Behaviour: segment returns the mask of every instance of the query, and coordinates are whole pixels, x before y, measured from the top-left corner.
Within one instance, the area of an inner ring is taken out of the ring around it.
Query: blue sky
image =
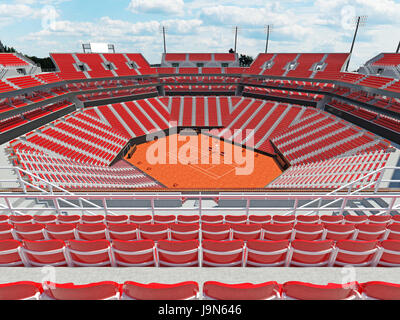
[[[160,63],[162,48],[160,26],[167,25],[167,51],[172,52],[226,52],[233,46],[234,39],[233,26],[239,26],[238,52],[255,56],[265,49],[265,36],[264,26],[268,23],[273,25],[269,48],[271,52],[348,52],[354,30],[354,16],[359,15],[367,15],[367,22],[360,30],[350,69],[355,69],[379,52],[393,52],[398,45],[400,30],[400,0],[320,0],[312,1],[284,0],[276,1],[254,0],[250,1],[236,0],[83,0],[0,0],[0,29],[1,39],[4,43],[30,55],[45,56],[50,52],[81,52],[81,43],[96,42],[114,43],[118,52],[141,52],[152,63]]]

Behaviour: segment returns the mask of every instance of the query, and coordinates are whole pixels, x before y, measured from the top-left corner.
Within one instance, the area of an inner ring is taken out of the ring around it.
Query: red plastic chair
[[[156,266],[157,262],[156,263],[155,245],[153,241],[149,240],[130,241],[126,241],[114,240],[112,244],[111,251],[114,261],[117,266],[131,267],[152,267]]]
[[[18,240],[22,241],[23,240],[29,240],[34,241],[45,240],[45,232],[44,234],[45,225],[41,224],[15,224],[14,229],[15,234],[18,239]]]
[[[356,299],[360,297],[359,292],[359,287],[356,282],[343,285],[344,284],[337,284],[319,285],[294,281],[283,283],[282,290],[283,298],[290,300],[351,300]]]
[[[24,281],[20,281],[22,282],[17,282],[5,284],[0,284],[0,300],[12,301],[15,300],[38,300],[42,292],[42,285],[39,283]]]
[[[122,289],[123,295],[123,299],[144,300],[188,300],[195,299],[199,298],[199,285],[195,282],[184,282],[177,284],[159,284],[155,283],[147,284],[142,284],[134,282],[124,282]]]
[[[225,223],[232,224],[246,224],[248,219],[246,215],[236,215],[238,216],[232,215],[226,215],[225,218]]]
[[[324,224],[325,232],[323,239],[330,240],[338,241],[341,240],[349,240],[353,239],[355,234],[356,230],[355,226],[352,224]]]
[[[57,267],[64,266],[64,267],[68,266],[67,258],[65,254],[65,249],[66,247],[64,242],[60,240],[51,240],[47,241],[24,241],[22,247],[22,251],[26,259],[30,266],[36,267],[51,266]]]
[[[9,224],[9,216],[5,215],[0,215],[0,224]]]
[[[45,229],[44,231],[47,239],[56,239],[65,241],[66,240],[74,240],[76,239],[75,232],[75,224],[68,224],[64,223],[66,224],[48,224]]]
[[[176,222],[176,216],[174,215],[169,215],[165,216],[159,215],[155,215],[154,218],[154,223],[157,224],[171,224]]]
[[[297,240],[306,240],[310,241],[317,240],[322,240],[322,239],[324,235],[324,226],[321,224],[317,224],[307,223],[305,224],[301,223],[297,223],[294,227],[291,240],[299,239]]]
[[[319,267],[328,266],[330,263],[333,252],[333,246],[334,242],[329,240],[321,241],[315,241],[295,240],[292,241],[288,259],[286,266],[311,267]]]
[[[13,230],[13,226],[9,224],[5,223],[1,224],[0,225],[0,240],[14,240]]]
[[[53,215],[42,215],[44,216],[38,215],[34,215],[33,218],[34,223],[47,224],[55,224],[57,221],[57,216]]]
[[[294,215],[285,215],[287,216],[281,215],[275,215],[271,217],[274,224],[292,224],[296,223],[296,216]]]
[[[240,240],[226,241],[221,241],[203,240],[202,246],[203,258],[202,265],[208,267],[225,267],[244,266],[244,242]]]
[[[172,224],[169,226],[170,230],[170,240],[184,241],[191,240],[199,240],[200,227],[199,224]]]
[[[400,267],[400,240],[386,240],[381,242],[378,255],[376,259],[376,262],[374,266],[385,267]]]
[[[262,228],[260,224],[231,224],[232,235],[232,239],[236,239],[245,241],[252,240],[257,240],[261,239],[262,232]]]
[[[153,217],[149,215],[131,215],[129,216],[129,220],[131,223],[138,224],[151,224],[153,221]]]
[[[99,240],[103,240],[108,238],[106,225],[101,223],[97,224],[85,224],[79,223],[76,227],[76,234],[79,240],[86,240],[90,241]]]
[[[123,223],[119,224],[109,224],[108,227],[108,233],[110,240],[114,240],[131,241],[138,240],[139,237],[138,232],[139,232],[138,227],[136,224],[128,223]]]
[[[363,299],[372,300],[400,300],[400,284],[389,283],[385,282],[374,281],[370,282],[362,283],[360,285],[362,293]]]
[[[189,216],[183,215],[178,215],[177,219],[177,223],[184,224],[199,224],[201,219],[199,215],[187,215]]]
[[[378,241],[361,241],[345,240],[341,240],[336,243],[335,251],[332,258],[332,262],[331,266],[343,266],[350,265],[360,267],[365,266],[369,266],[373,264],[377,255],[378,249],[377,244],[378,246]]]
[[[20,246],[21,246],[20,242],[19,242],[15,240],[3,240],[1,241],[0,242],[0,267],[17,267],[27,265],[24,261],[23,257],[20,253]]]
[[[129,223],[129,217],[126,215],[107,215],[105,218],[106,225],[107,224],[125,224]]]
[[[167,240],[169,237],[169,230],[168,225],[164,224],[141,224],[140,226],[139,224],[139,229],[140,239],[143,240],[153,240],[151,241]]]
[[[210,240],[219,241],[230,240],[231,238],[231,229],[230,225],[226,224],[207,224],[203,223],[201,229],[202,235],[202,239],[205,240]]]
[[[226,284],[212,281],[204,282],[203,289],[203,295],[205,299],[238,301],[243,300],[267,300],[280,299],[280,287],[278,283],[274,282],[270,282],[259,284],[252,284],[248,283],[238,284]]]
[[[57,284],[48,282],[43,285],[43,294],[47,299],[52,300],[119,300],[120,297],[119,284],[109,281],[94,283],[82,285],[76,285],[71,283],[65,284]]]
[[[383,223],[387,224],[391,222],[392,220],[392,216],[388,215],[383,215],[379,216],[375,215],[372,215],[368,217],[368,220],[370,224],[375,223],[381,224]]]
[[[289,249],[289,240],[275,241],[248,240],[247,245],[245,263],[245,267],[265,267],[284,266],[287,258],[287,254]]]
[[[384,239],[387,240],[400,240],[400,223],[393,223],[389,225],[388,225],[386,230],[386,234],[384,235]]]
[[[197,240],[181,241],[173,241],[161,240],[157,243],[156,250],[157,256],[158,266],[165,267],[197,267],[201,265],[199,254],[199,243]]]
[[[358,224],[355,226],[357,230],[355,235],[354,236],[354,240],[361,240],[366,241],[379,240],[383,239],[386,233],[386,224],[381,224],[374,223],[370,224]]]
[[[77,215],[69,215],[71,216],[63,215],[59,215],[57,218],[57,222],[60,224],[73,224],[75,225],[81,222],[81,216]]]
[[[262,239],[266,240],[275,241],[286,240],[290,240],[292,235],[293,229],[293,225],[291,224],[266,224],[262,225],[263,234]]]
[[[271,223],[272,221],[272,217],[269,215],[262,216],[260,215],[250,215],[248,219],[249,223],[252,224],[264,224]]]
[[[342,215],[330,216],[332,215],[323,215],[319,217],[321,222],[322,223],[326,225],[327,224],[342,224],[344,220],[344,216]]]
[[[368,216],[360,216],[346,215],[344,218],[344,222],[350,224],[359,224],[368,223]]]
[[[67,242],[67,253],[69,256],[69,261],[73,266],[86,267],[98,267],[111,266],[112,262],[111,257],[110,243],[106,240],[88,241],[84,241],[72,240]]]
[[[299,215],[296,217],[297,223],[306,224],[316,224],[320,223],[320,217],[317,215],[312,215],[308,216],[304,215]]]
[[[83,215],[81,218],[81,224],[101,224],[105,223],[105,216],[101,215]]]
[[[9,219],[9,223],[14,225],[19,224],[29,224],[33,223],[33,217],[30,215],[11,215]]]
[[[201,218],[202,225],[203,223],[210,224],[223,224],[224,222],[224,217],[221,215],[202,215]]]

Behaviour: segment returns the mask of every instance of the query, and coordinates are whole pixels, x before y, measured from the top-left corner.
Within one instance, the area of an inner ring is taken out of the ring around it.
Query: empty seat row
[[[294,281],[279,284],[273,281],[257,284],[248,283],[230,284],[212,281],[208,281],[203,284],[203,292],[197,282],[191,281],[174,284],[163,284],[157,283],[145,284],[129,281],[122,284],[109,281],[79,285],[71,283],[65,284],[60,284],[49,282],[40,283],[24,281],[0,285],[0,300],[192,300],[196,299],[213,300],[344,300],[400,300],[400,284],[376,281],[362,283],[354,282],[346,284],[331,284],[323,285]]]
[[[194,267],[330,267],[354,266],[359,267],[400,267],[400,240],[370,241],[364,241],[342,240],[335,243],[333,240],[316,241],[294,240],[270,241],[250,240],[246,242],[241,240],[223,241],[203,240],[201,244],[198,240],[178,241],[160,240],[156,242],[149,240],[126,241],[116,240],[111,241],[103,240],[89,241],[67,240],[29,241],[25,240],[21,243],[15,240],[1,240],[0,245],[0,267],[41,267],[46,266],[65,267]]]
[[[22,224],[27,223],[40,223],[44,224],[57,223],[71,223],[75,224],[80,223],[94,224],[99,223],[110,223],[114,224],[123,223],[149,224],[154,223],[162,223],[169,224],[174,223],[191,224],[196,223],[219,224],[223,223],[234,224],[296,224],[296,223],[309,224],[321,223],[328,224],[383,224],[400,223],[400,215],[373,215],[369,216],[365,215],[358,216],[352,215],[320,215],[248,215],[211,215],[205,214],[201,215],[153,215],[139,215],[135,214],[129,215],[112,215],[107,215],[47,215],[0,215],[0,223]]]
[[[214,224],[202,223],[184,224],[183,223],[159,223],[153,224],[143,223],[139,224],[131,223],[105,223],[64,223],[58,224],[50,223],[46,224],[38,223],[20,223],[14,224],[0,223],[0,240],[32,240],[36,241],[53,239],[64,240],[122,240],[126,241],[145,240],[157,241],[162,240],[198,240],[202,239],[209,240],[224,241],[237,239],[245,241],[256,240],[276,241],[283,240],[304,240],[311,241],[330,240],[334,241],[345,240],[371,241],[400,240],[400,223],[386,224],[305,224],[299,223],[295,225],[291,224],[252,224],[228,223]]]

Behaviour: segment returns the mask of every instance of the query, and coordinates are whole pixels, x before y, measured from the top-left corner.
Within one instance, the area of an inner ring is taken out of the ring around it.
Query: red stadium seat
[[[201,228],[202,234],[202,239],[218,241],[229,240],[231,239],[231,229],[230,225],[224,224],[209,224],[203,223]]]
[[[200,228],[199,224],[172,224],[169,226],[170,230],[170,239],[173,240],[183,241],[190,240],[198,240],[199,238]]]
[[[384,282],[376,281],[361,283],[360,285],[362,292],[363,299],[374,300],[400,300],[400,284],[396,284]]]
[[[247,223],[248,217],[244,215],[237,216],[231,215],[226,215],[225,218],[225,223],[234,224],[243,224]]]
[[[107,215],[105,218],[105,222],[108,224],[127,224],[129,221],[129,217],[126,215]]]
[[[280,299],[280,287],[278,283],[274,282],[269,282],[261,284],[252,284],[248,283],[238,284],[226,284],[218,282],[209,281],[204,283],[203,288],[203,295],[206,299],[221,300],[239,301],[240,300],[267,300]]]
[[[4,240],[0,241],[0,267],[16,267],[23,266],[25,265],[24,261],[23,256],[20,255],[20,244],[18,241],[14,240]]]
[[[392,216],[388,215],[376,216],[378,215],[372,215],[368,217],[369,224],[370,223],[379,223],[377,224],[386,223],[390,223],[392,219]]]
[[[292,235],[293,228],[293,224],[264,224],[263,226],[262,224],[263,234],[263,239],[266,240],[278,241],[281,240],[290,240]]]
[[[244,242],[240,240],[226,241],[221,241],[203,240],[202,246],[203,256],[203,266],[210,267],[225,267],[244,266]]]
[[[176,221],[176,216],[172,215],[160,216],[162,215],[155,215],[154,218],[154,223],[157,224],[168,224],[175,223]]]
[[[65,224],[48,224],[45,229],[44,231],[47,239],[56,239],[65,241],[66,240],[74,240],[76,239],[75,232],[75,225],[73,224],[69,224],[63,223]]]
[[[357,240],[369,241],[376,240],[380,240],[385,236],[386,232],[386,224],[381,224],[373,223],[371,224],[357,224],[356,227],[357,230],[355,236],[354,234],[354,239]]]
[[[33,217],[30,215],[11,215],[9,219],[11,225],[12,224],[26,224],[33,223]]]
[[[201,217],[201,221],[202,223],[213,224],[220,224],[224,223],[224,217],[221,215],[202,215]]]
[[[81,223],[84,224],[101,224],[105,222],[105,216],[101,215],[83,215],[81,218]]]
[[[23,250],[22,251],[26,259],[30,266],[38,267],[47,266],[52,266],[56,267],[62,266],[66,267],[68,265],[67,258],[65,254],[65,242],[58,240],[51,240],[47,241],[24,241],[22,246]]]
[[[289,240],[275,241],[271,241],[249,240],[247,243],[246,255],[245,262],[245,266],[250,267],[264,267],[281,266],[285,265],[287,257],[287,253],[289,249]]]
[[[378,250],[378,241],[359,241],[345,240],[341,240],[336,243],[336,247],[332,259],[332,266],[343,266],[350,265],[359,267],[372,265],[375,261]]]
[[[70,240],[67,244],[67,252],[71,258],[71,262],[73,266],[86,267],[96,267],[111,266],[110,244],[107,240],[87,241]]]
[[[381,242],[378,255],[377,254],[375,265],[373,266],[386,267],[400,267],[400,240],[386,240]]]
[[[199,243],[197,240],[181,241],[174,241],[160,240],[157,244],[157,250],[156,248],[158,265],[162,267],[197,267],[201,265],[199,258]]]
[[[151,267],[156,266],[157,262],[156,261],[155,246],[153,240],[127,241],[113,240],[111,251],[115,262],[116,266],[133,267]]]
[[[3,240],[12,240],[14,239],[13,232],[13,226],[11,225],[6,223],[2,223],[1,225],[0,223],[0,241]]]
[[[258,224],[264,224],[271,223],[272,219],[272,217],[268,215],[264,216],[254,215],[250,215],[248,219],[249,223]]]
[[[339,284],[318,285],[307,283],[292,281],[291,282],[287,282],[282,286],[283,298],[285,299],[308,300],[351,300],[359,298],[358,287],[358,283],[350,283],[345,285]]]
[[[245,241],[252,240],[257,240],[261,239],[262,232],[262,228],[260,224],[231,224],[232,235],[232,239],[236,239]]]
[[[294,240],[291,244],[287,266],[315,267],[328,266],[331,261],[331,257],[333,252],[333,241],[328,240],[322,241],[316,241]]]
[[[287,216],[281,215],[274,215],[272,218],[274,224],[294,224],[296,221],[296,216],[294,215],[285,215]]]
[[[36,215],[32,217],[34,218],[33,219],[34,223],[47,224],[53,224],[57,222],[57,216],[53,215],[47,215],[39,216],[41,215]]]
[[[79,240],[88,240],[90,241],[107,239],[108,238],[106,225],[102,224],[103,223],[93,224],[85,224],[79,223],[76,228],[76,236],[77,234]]]
[[[8,224],[9,222],[9,216],[5,215],[0,215],[0,224]]]
[[[15,234],[19,240],[30,240],[34,241],[43,240],[45,239],[44,230],[45,226],[41,224],[32,224],[26,223],[28,224],[15,224],[14,229]]]
[[[43,288],[43,293],[44,299],[49,300],[118,300],[120,297],[119,285],[117,283],[109,281],[104,282],[94,283],[82,285],[75,285],[71,283],[65,284],[57,284],[49,282],[44,283]]]
[[[324,232],[324,226],[321,224],[316,224],[307,223],[305,224],[301,223],[297,223],[294,228],[293,231],[292,236],[292,240],[298,239],[301,240],[310,240],[308,241],[317,240],[322,240]]]
[[[182,223],[193,224],[200,223],[200,216],[198,215],[187,215],[189,216],[182,215],[178,215],[177,219],[177,223]]]
[[[57,222],[61,224],[65,223],[68,224],[77,224],[81,222],[81,216],[77,215],[69,215],[71,216],[65,215],[59,215],[57,218]]]
[[[352,224],[325,224],[324,226],[325,230],[325,234],[324,239],[337,241],[342,240],[348,240],[353,239],[356,229],[354,225]]]
[[[344,222],[350,224],[355,224],[368,223],[368,216],[360,216],[346,215],[344,218]]]
[[[153,222],[153,220],[152,216],[148,215],[141,216],[139,215],[131,215],[129,216],[129,220],[131,223],[140,224],[149,224]]]
[[[169,237],[169,230],[168,225],[164,224],[141,224],[140,223],[139,228],[140,239],[145,240],[159,241],[160,240],[167,240]]]
[[[138,232],[138,226],[135,224],[129,223],[125,223],[111,224],[111,222],[108,226],[108,232],[110,239],[110,240],[114,240],[131,241],[138,240],[139,237]]]
[[[314,224],[318,224],[320,221],[320,217],[316,215],[307,216],[305,215],[298,215],[296,219],[297,221],[297,223],[308,224],[306,223]]]
[[[147,284],[142,284],[134,282],[124,282],[122,289],[123,295],[122,299],[145,300],[184,300],[197,299],[199,296],[199,285],[195,282],[185,282],[177,284],[159,284],[155,283]]]
[[[386,233],[384,237],[385,239],[392,240],[400,240],[400,223],[394,223],[387,226],[387,228]]]
[[[327,215],[323,215],[320,217],[320,221],[325,224],[341,224],[343,222],[344,218],[344,216],[342,215],[333,216]]]
[[[25,281],[12,283],[4,284],[0,284],[0,300],[9,300],[7,301],[16,300],[38,300],[42,292],[42,285],[38,283]]]

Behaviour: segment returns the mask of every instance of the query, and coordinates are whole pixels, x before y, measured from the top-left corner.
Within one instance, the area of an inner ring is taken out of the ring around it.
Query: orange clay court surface
[[[246,164],[238,165],[234,155],[235,149],[245,157],[245,149],[241,147],[210,137],[204,135],[192,136],[185,136],[175,134],[158,140],[138,145],[136,150],[131,159],[126,160],[167,187],[174,189],[223,189],[246,188],[263,188],[283,173],[275,162],[273,158],[247,150],[247,152],[253,154],[253,160],[250,156],[248,162],[254,169],[250,175],[236,175],[236,167],[244,168]],[[148,161],[148,154],[155,154],[158,158],[159,152],[148,152],[150,146],[154,150],[156,146],[151,146],[156,143],[160,146],[164,141],[167,148],[159,147],[158,150],[166,150],[166,164],[150,164]],[[198,152],[184,152],[185,148],[191,140],[193,145],[199,145],[194,150]],[[228,152],[226,148],[230,148],[233,160],[227,164],[223,163],[226,156],[229,160]],[[183,153],[188,158],[191,164],[182,164],[181,161],[184,158],[176,156]],[[213,157],[220,157],[220,164],[213,164]],[[170,146],[177,146],[176,151],[170,150]],[[174,159],[178,164],[171,163],[170,159]],[[208,158],[209,164],[205,164]],[[214,146],[213,150],[209,149]],[[197,160],[198,163],[193,163]]]

